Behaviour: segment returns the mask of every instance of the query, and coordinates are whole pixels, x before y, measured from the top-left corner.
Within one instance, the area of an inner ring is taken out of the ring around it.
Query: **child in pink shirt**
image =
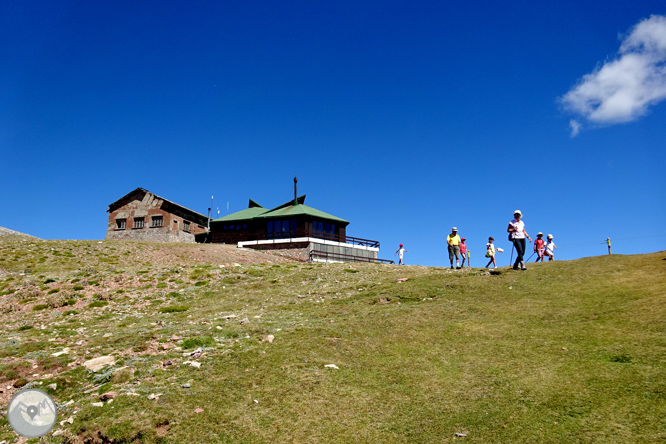
[[[460,247],[460,253],[462,257],[462,266],[464,269],[465,265],[465,261],[468,256],[467,247],[466,243],[465,245],[466,238],[462,238],[461,240]],[[468,268],[470,267],[469,263],[469,259],[468,262]]]

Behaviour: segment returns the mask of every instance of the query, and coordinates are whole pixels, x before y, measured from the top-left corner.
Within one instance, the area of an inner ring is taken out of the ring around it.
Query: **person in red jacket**
[[[543,233],[539,232],[537,235],[537,239],[535,239],[534,244],[534,251],[537,255],[537,258],[535,262],[539,262],[539,260],[544,261],[545,243],[545,241],[541,238],[543,237]]]

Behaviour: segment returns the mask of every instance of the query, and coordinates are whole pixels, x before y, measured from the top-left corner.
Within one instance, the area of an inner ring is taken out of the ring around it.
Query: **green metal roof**
[[[283,207],[269,211],[257,216],[257,218],[269,219],[270,218],[281,218],[299,216],[310,216],[314,218],[324,219],[341,223],[349,224],[349,221],[337,217],[316,209],[303,204],[294,205]]]
[[[221,222],[234,222],[243,220],[283,218],[299,216],[308,216],[340,223],[349,224],[349,221],[337,217],[316,209],[303,204],[306,195],[304,195],[296,199],[297,203],[295,206],[293,199],[271,210],[262,207],[251,199],[248,208],[214,220],[210,223]]]
[[[247,209],[239,211],[211,221],[211,223],[216,222],[227,222],[245,220],[252,219],[256,217],[269,210],[263,207],[251,199],[250,198],[249,204]]]

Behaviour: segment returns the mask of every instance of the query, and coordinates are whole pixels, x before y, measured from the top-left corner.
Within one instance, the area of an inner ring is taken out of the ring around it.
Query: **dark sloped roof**
[[[151,194],[157,198],[162,200],[175,207],[183,211],[188,212],[203,218],[207,220],[209,218],[202,214],[181,205],[162,197],[150,192],[147,190],[139,187],[109,205],[107,212],[112,212],[117,208],[125,204],[124,201],[131,197],[134,194]]]

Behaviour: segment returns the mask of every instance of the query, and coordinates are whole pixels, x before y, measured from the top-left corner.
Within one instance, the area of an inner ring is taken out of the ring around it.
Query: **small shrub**
[[[52,283],[57,281],[54,279],[48,278],[50,279],[45,280],[44,283],[45,284],[47,284]]]
[[[79,270],[79,274],[80,273],[88,275],[92,275],[97,273],[97,269],[94,266],[88,265],[83,267]]]
[[[38,299],[36,298],[27,298],[19,301],[19,304],[26,304],[34,301]]]
[[[67,301],[70,297],[66,294],[52,294],[46,298],[46,301],[47,305],[53,308],[59,308],[64,306],[67,305]]]
[[[49,308],[49,305],[47,304],[37,304],[39,305],[34,305],[32,309],[33,311],[37,311]]]
[[[183,312],[188,310],[190,308],[187,306],[168,306],[166,307],[160,308],[158,311],[161,313],[168,313]]]
[[[88,307],[92,308],[103,307],[108,305],[108,302],[99,300],[97,301],[95,301],[89,304]]]
[[[31,325],[23,325],[16,330],[19,331],[24,331],[29,330],[35,328]]]
[[[215,343],[214,339],[210,336],[198,336],[184,340],[182,347],[185,349],[200,347],[214,347]]]
[[[113,293],[102,293],[100,294],[95,294],[95,299],[99,301],[109,301],[113,300]]]
[[[79,291],[84,289],[84,287],[82,286],[78,285],[73,287],[73,291]]]
[[[161,282],[156,285],[156,288],[167,288],[168,284],[164,282]]]
[[[16,380],[13,385],[16,388],[20,388],[24,386],[28,383],[28,380],[24,378],[19,378],[21,379]]]
[[[51,294],[58,293],[59,291],[58,287],[53,289],[49,290],[47,294],[49,295]]]
[[[75,315],[79,313],[75,310],[68,310],[64,312],[63,315],[68,316]]]
[[[208,284],[208,282],[206,281],[199,281],[194,284],[194,285],[198,287],[199,286],[203,286]]]

